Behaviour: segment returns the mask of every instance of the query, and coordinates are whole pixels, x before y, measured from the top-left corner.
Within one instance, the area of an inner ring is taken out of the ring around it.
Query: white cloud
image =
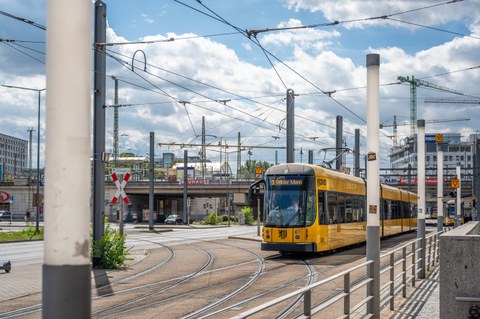
[[[151,18],[150,18],[148,14],[143,13],[141,14],[142,20],[146,23],[151,24],[155,22],[155,20],[154,20]]]
[[[196,36],[194,32],[175,32],[169,27],[160,34],[152,31],[138,38],[144,41],[166,40],[173,37],[177,40],[163,43],[115,46],[106,48],[122,55],[115,55],[126,63],[125,67],[107,57],[107,76],[115,75],[120,79],[119,104],[135,104],[120,109],[120,134],[129,134],[120,143],[140,154],[148,153],[148,132],[155,131],[157,142],[200,142],[196,135],[201,134],[201,120],[205,117],[208,134],[227,139],[229,144],[235,144],[238,131],[248,146],[261,144],[285,146],[285,130],[280,131],[280,140],[274,142],[272,137],[278,134],[278,126],[285,117],[285,86],[264,58],[260,50],[240,37],[236,47],[222,38],[179,40],[183,37]],[[364,63],[358,63],[351,53],[354,49],[362,55],[373,52],[381,55],[380,77],[382,84],[394,83],[399,75],[423,77],[444,73],[450,74],[425,79],[439,85],[456,89],[468,94],[479,95],[480,69],[449,73],[478,65],[479,40],[471,37],[459,37],[415,52],[398,43],[388,35],[390,43],[374,42],[368,38],[360,45],[345,42],[348,30],[337,29],[307,29],[259,34],[259,40],[300,76],[272,58],[276,70],[287,87],[299,94],[295,99],[296,111],[297,146],[306,150],[334,145],[336,115],[343,116],[348,145],[353,146],[353,130],[358,127],[365,135],[365,123],[351,112],[364,119],[366,112],[366,71]],[[431,1],[291,1],[287,4],[293,9],[323,13],[327,21],[357,18],[402,11],[430,4]],[[8,135],[26,137],[26,128],[36,124],[36,95],[15,93],[1,89],[3,108],[10,111],[8,120],[0,123]],[[381,86],[381,123],[391,123],[394,114],[401,121],[409,121],[410,90],[408,85]],[[457,4],[422,11],[422,20],[413,19],[423,24],[470,20],[464,23],[478,36],[479,8]],[[474,117],[479,109],[475,106],[424,104],[423,99],[428,96],[443,96],[439,92],[418,88],[418,118],[445,118]],[[30,73],[27,67],[18,74],[12,65],[23,65],[17,55],[11,53],[8,57],[0,54],[0,81],[23,86],[41,87],[45,82],[44,72]],[[431,125],[426,129],[442,132],[472,131],[478,129],[477,121]],[[107,33],[109,42],[128,42],[127,38],[109,26]],[[113,108],[107,108],[107,147],[111,148]],[[146,53],[147,73],[143,72],[142,53],[136,53],[135,74],[131,70],[132,57],[138,49]],[[294,18],[278,22],[276,26],[299,26],[307,21]],[[107,77],[107,104],[113,104],[113,81]],[[399,138],[405,137],[409,130],[407,125],[399,128]],[[261,65],[251,62],[255,53],[263,59]],[[264,152],[263,160],[273,161],[273,152]],[[319,90],[334,91],[331,99]],[[211,100],[230,99],[225,105]],[[316,137],[321,144],[313,144],[309,137]],[[182,106],[177,100],[191,102]],[[418,41],[411,32],[411,42]],[[183,150],[176,150],[181,157]]]
[[[392,18],[403,20],[424,25],[435,25],[442,24],[448,21],[455,21],[460,22],[466,19],[477,20],[472,26],[478,28],[478,18],[480,11],[480,0],[467,1],[437,6],[438,1],[432,0],[377,1],[379,0],[351,1],[323,0],[324,1],[309,0],[284,0],[285,5],[297,11],[305,10],[315,12],[322,12],[327,22],[340,21],[347,21],[394,14],[414,10],[411,12],[393,16]],[[346,28],[357,27],[362,27],[383,21],[390,24],[396,24],[397,23],[387,20],[367,20],[343,24]],[[412,28],[413,26],[406,24],[398,24],[400,27]],[[414,11],[417,9],[431,6],[435,7],[422,10]]]

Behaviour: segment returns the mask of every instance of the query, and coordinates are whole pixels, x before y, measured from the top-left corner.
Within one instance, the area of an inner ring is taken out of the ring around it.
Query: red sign
[[[111,203],[112,205],[115,204],[120,196],[122,197],[124,202],[126,205],[130,205],[131,203],[128,198],[124,190],[124,188],[127,182],[131,175],[128,173],[125,174],[122,182],[120,183],[116,174],[114,173],[111,175],[114,182],[117,187],[116,195],[112,198]]]
[[[0,202],[6,202],[10,200],[10,194],[7,193],[3,191],[0,191]]]

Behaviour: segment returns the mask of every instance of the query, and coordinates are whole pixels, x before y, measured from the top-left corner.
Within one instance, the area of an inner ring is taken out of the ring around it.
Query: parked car
[[[0,210],[0,221],[10,221],[12,217],[11,212],[12,211],[4,210]]]
[[[169,215],[165,220],[165,224],[183,224],[183,222],[182,217],[181,219],[179,215]]]

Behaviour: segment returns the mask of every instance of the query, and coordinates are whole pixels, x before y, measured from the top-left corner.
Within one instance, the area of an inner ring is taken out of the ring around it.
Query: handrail
[[[350,301],[350,297],[354,291],[372,282],[373,278],[365,277],[353,286],[350,285],[350,274],[355,271],[364,268],[367,270],[369,265],[373,264],[372,260],[362,263],[339,273],[270,301],[230,318],[233,319],[243,319],[298,295],[303,294],[304,304],[304,316],[308,317],[328,307],[334,303],[342,299],[344,300],[344,314],[339,318],[349,318],[351,314],[359,310],[367,304],[372,299],[372,295],[367,295],[355,305],[351,308]],[[422,249],[420,246],[421,237],[408,242],[393,250],[380,256],[380,261],[388,256],[389,262],[382,270],[380,276],[389,273],[389,279],[382,287],[384,297],[379,303],[384,306],[390,302],[390,310],[394,309],[394,297],[401,292],[403,297],[406,297],[407,291],[407,282],[412,279],[412,285],[415,286],[415,281],[418,274],[421,270],[419,265],[422,260],[418,255]],[[321,303],[312,307],[311,300],[313,289],[330,282],[344,276],[344,289]],[[431,269],[438,260],[439,252],[439,235],[447,230],[429,234],[425,236],[426,248],[426,253],[424,258],[426,262],[425,269]],[[395,275],[395,270],[397,266],[401,266],[401,271]],[[395,261],[395,254],[401,251],[401,256]],[[411,265],[407,267],[407,260],[411,258]],[[366,313],[366,317],[370,317],[371,314]],[[410,246],[410,253],[406,252]],[[411,270],[411,276],[407,275]]]

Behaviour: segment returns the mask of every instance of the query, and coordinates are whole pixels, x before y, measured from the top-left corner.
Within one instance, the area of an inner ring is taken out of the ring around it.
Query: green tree
[[[135,154],[130,152],[124,152],[120,154],[119,153],[119,157],[135,157]]]
[[[255,178],[255,170],[257,166],[258,166],[262,167],[262,171],[264,172],[270,167],[274,165],[265,161],[247,160],[244,165],[241,166],[241,170],[240,171],[241,175],[245,178]]]

